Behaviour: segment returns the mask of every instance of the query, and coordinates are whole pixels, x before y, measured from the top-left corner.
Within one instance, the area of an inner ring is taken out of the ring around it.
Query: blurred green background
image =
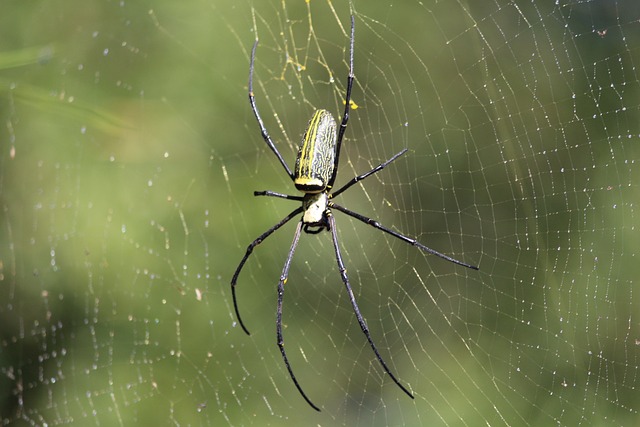
[[[637,278],[640,105],[640,6],[634,1],[357,2],[291,1],[243,2],[96,1],[9,2],[0,18],[0,383],[1,425],[636,425],[639,421],[638,377],[640,332]],[[240,276],[237,295],[250,338],[237,326],[228,283],[248,243],[294,208],[293,202],[252,197],[253,190],[293,191],[293,186],[262,140],[247,100],[249,51],[257,35],[255,95],[267,127],[291,167],[305,125],[316,107],[341,112],[346,78],[350,12],[356,20],[354,109],[345,140],[337,185],[408,148],[408,155],[340,197],[340,203],[456,258],[481,267],[478,273],[438,260],[337,213],[336,218],[350,279],[373,337],[393,372],[417,397],[411,401],[383,374],[356,322],[338,274],[328,233],[303,235],[292,266],[284,302],[284,332],[291,363],[305,391],[323,411],[315,414],[299,396],[282,362],[275,340],[276,285],[293,234],[293,222],[257,248]]]

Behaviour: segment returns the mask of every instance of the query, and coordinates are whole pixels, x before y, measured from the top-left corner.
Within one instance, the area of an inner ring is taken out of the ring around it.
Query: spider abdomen
[[[300,191],[306,193],[318,193],[326,190],[334,170],[335,165],[336,147],[337,138],[336,133],[337,125],[332,115],[327,110],[319,109],[314,114],[310,120],[301,143],[295,163],[294,180],[295,187]]]

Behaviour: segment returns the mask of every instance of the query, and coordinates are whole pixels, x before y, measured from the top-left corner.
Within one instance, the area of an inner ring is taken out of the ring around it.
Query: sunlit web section
[[[448,425],[636,425],[639,417],[638,377],[640,330],[637,283],[640,105],[640,5],[632,1],[358,3],[281,1],[229,7],[199,2],[154,2],[153,7],[127,2],[90,2],[78,5],[17,3],[3,21],[0,54],[1,115],[0,146],[0,381],[2,425],[227,425]],[[305,124],[318,107],[340,116],[347,74],[349,14],[356,19],[354,106],[342,153],[337,186],[407,148],[409,154],[340,196],[340,204],[366,215],[441,252],[481,267],[478,273],[453,265],[335,212],[345,265],[370,332],[390,368],[417,398],[412,401],[384,374],[356,322],[338,273],[329,234],[303,235],[292,265],[284,299],[284,331],[288,354],[300,382],[322,410],[318,415],[306,405],[291,382],[275,342],[276,285],[296,225],[285,226],[257,248],[240,276],[238,295],[251,337],[241,332],[234,314],[228,282],[248,243],[297,206],[285,200],[253,198],[254,190],[296,191],[261,137],[247,102],[249,50],[258,36],[254,92],[268,130],[291,167]]]

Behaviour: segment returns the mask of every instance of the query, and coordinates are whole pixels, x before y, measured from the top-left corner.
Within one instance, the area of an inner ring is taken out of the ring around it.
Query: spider
[[[250,335],[240,315],[235,290],[239,274],[254,249],[270,235],[294,218],[302,214],[294,233],[293,241],[290,248],[278,283],[276,321],[277,343],[288,372],[299,393],[314,410],[321,411],[306,395],[296,377],[286,354],[282,332],[282,314],[284,290],[287,280],[292,258],[297,246],[302,231],[308,234],[317,234],[324,230],[331,232],[336,259],[340,275],[359,325],[382,368],[402,391],[413,399],[413,395],[396,377],[389,368],[375,345],[365,321],[360,311],[347,275],[340,249],[332,208],[416,247],[425,252],[470,269],[478,270],[478,267],[457,260],[423,245],[416,240],[383,226],[374,220],[334,203],[333,199],[360,181],[380,171],[407,151],[405,148],[392,157],[369,171],[352,179],[337,190],[331,193],[338,169],[340,151],[349,117],[352,87],[354,80],[353,66],[355,17],[351,16],[349,75],[347,79],[344,114],[338,130],[335,120],[328,111],[320,109],[315,112],[306,129],[297,156],[293,173],[270,137],[257,108],[252,84],[255,56],[258,39],[254,43],[251,53],[248,88],[250,105],[260,128],[263,139],[276,156],[296,187],[303,195],[290,195],[269,191],[256,191],[253,196],[268,196],[301,202],[301,206],[296,208],[281,220],[258,237],[249,245],[231,280],[231,287],[235,313],[242,328],[246,334]]]

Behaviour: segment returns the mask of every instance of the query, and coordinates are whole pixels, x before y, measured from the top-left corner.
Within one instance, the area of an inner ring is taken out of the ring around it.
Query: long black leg
[[[321,411],[316,405],[311,402],[304,392],[297,380],[294,374],[286,354],[282,332],[282,310],[283,304],[284,286],[287,280],[288,275],[292,258],[298,243],[303,225],[303,221],[300,221],[296,229],[291,247],[287,256],[278,285],[277,316],[276,324],[277,332],[277,343],[283,358],[285,364],[296,387],[302,396],[311,407],[318,411]]]
[[[367,324],[361,314],[349,281],[343,261],[341,256],[334,217],[332,215],[328,215],[329,225],[332,235],[334,248],[337,261],[342,280],[345,286],[351,303],[359,324],[378,360],[384,370],[392,379],[407,395],[413,399],[414,397],[399,381],[391,372],[381,356],[371,337]]]
[[[231,281],[231,288],[234,307],[239,323],[246,334],[251,335],[245,326],[240,315],[238,307],[235,289],[238,277],[242,269],[252,252],[254,248],[270,235],[304,210],[301,206],[293,211],[272,227],[262,234],[248,246],[246,252],[236,270]]]
[[[263,191],[254,191],[254,196],[265,196],[281,198],[289,200],[301,201],[305,200],[303,196],[297,196],[284,194],[271,191],[267,190]]]
[[[337,191],[333,192],[331,196],[335,197],[342,193],[355,184],[360,181],[375,173],[376,173],[384,168],[399,157],[407,152],[407,149],[404,149],[398,153],[388,160],[384,162],[367,172],[361,175],[357,176],[351,180],[339,189]]]
[[[254,63],[256,48],[258,44],[258,39],[256,39],[251,52],[250,65],[250,69],[248,87],[250,105],[259,125],[263,139],[274,153],[292,180],[295,178],[289,167],[277,149],[268,133],[258,110],[255,100],[252,80],[254,68]]]
[[[347,80],[346,94],[345,99],[345,108],[343,117],[337,137],[336,150],[333,173],[329,181],[328,186],[330,188],[332,187],[336,177],[338,169],[341,146],[349,118],[351,97],[351,93],[354,79],[353,65],[355,22],[353,14],[351,18],[350,52],[349,73]]]
[[[408,237],[383,226],[378,222],[334,203],[331,203],[331,208],[334,208],[375,228],[387,233],[428,253],[439,257],[455,264],[463,266],[472,269],[479,270],[479,267],[462,262],[432,249],[423,245],[416,240]]]

